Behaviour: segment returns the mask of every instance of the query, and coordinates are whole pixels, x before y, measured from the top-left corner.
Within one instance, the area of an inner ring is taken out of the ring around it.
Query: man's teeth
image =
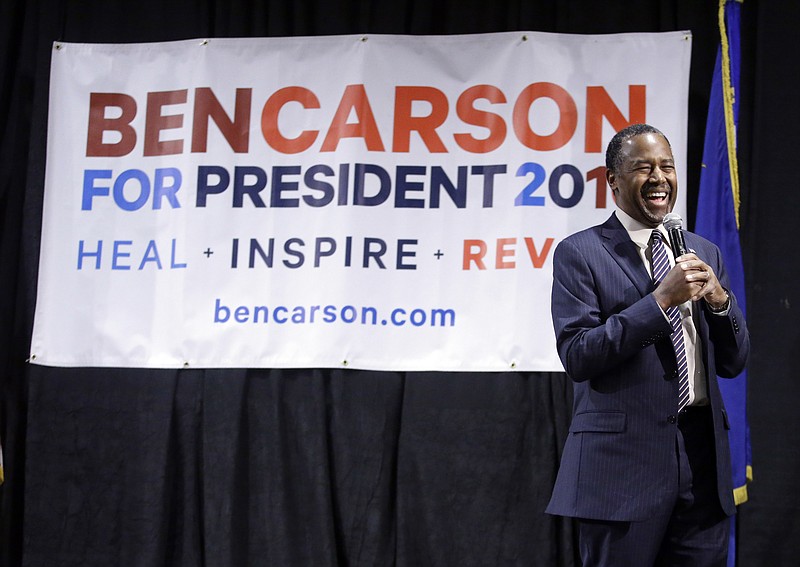
[[[647,194],[647,198],[650,199],[663,199],[667,197],[667,193],[665,192],[652,192]]]

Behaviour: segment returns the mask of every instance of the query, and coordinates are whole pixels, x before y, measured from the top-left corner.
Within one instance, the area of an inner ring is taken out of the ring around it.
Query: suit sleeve
[[[709,327],[709,338],[713,347],[714,362],[717,376],[730,378],[738,376],[744,369],[749,356],[750,346],[750,339],[744,316],[734,294],[730,289],[730,282],[718,247],[713,246],[713,262],[707,261],[714,269],[720,284],[728,291],[731,302],[727,315],[722,316],[712,313],[708,308],[707,303],[703,301],[703,312]]]
[[[669,336],[670,326],[651,293],[642,297],[612,258],[600,247],[588,248],[577,245],[570,239],[561,242],[554,253],[554,278],[552,294],[552,314],[559,356],[567,372],[573,380],[579,382],[597,377],[622,364],[662,338]]]

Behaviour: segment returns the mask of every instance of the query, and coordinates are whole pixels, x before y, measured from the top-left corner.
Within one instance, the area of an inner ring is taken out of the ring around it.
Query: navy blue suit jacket
[[[573,417],[552,496],[547,513],[591,519],[633,521],[651,517],[677,479],[676,447],[677,423],[677,364],[670,338],[671,327],[652,295],[653,284],[634,244],[615,214],[603,224],[577,233],[560,242],[554,254],[554,280],[552,294],[552,314],[560,358],[574,385]],[[733,378],[743,370],[749,351],[749,336],[742,313],[732,293],[728,316],[712,315],[703,299],[693,305],[694,319],[702,346],[703,360],[708,378],[708,394],[713,414],[719,499],[723,510],[729,515],[735,512],[732,489],[727,419],[716,375]],[[685,232],[686,245],[713,269],[723,287],[729,291],[730,287],[718,247],[694,233]]]

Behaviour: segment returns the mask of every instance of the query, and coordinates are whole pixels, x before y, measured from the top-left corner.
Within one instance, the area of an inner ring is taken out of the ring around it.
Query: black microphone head
[[[670,212],[664,216],[663,221],[664,226],[667,230],[676,229],[682,229],[682,225],[683,221],[680,215],[674,212]]]

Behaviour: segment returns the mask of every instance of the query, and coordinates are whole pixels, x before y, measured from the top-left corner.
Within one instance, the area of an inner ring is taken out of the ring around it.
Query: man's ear
[[[606,179],[609,187],[614,191],[616,190],[616,177],[615,173],[611,170],[610,169],[606,169]]]

